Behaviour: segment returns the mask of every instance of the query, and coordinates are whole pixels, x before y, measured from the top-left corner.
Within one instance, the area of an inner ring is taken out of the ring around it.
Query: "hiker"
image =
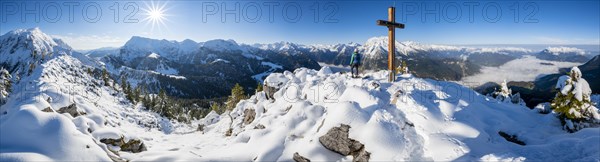
[[[354,78],[358,77],[358,69],[361,64],[361,55],[359,54],[357,49],[355,49],[351,57],[351,61],[350,62],[352,77]],[[356,69],[356,73],[354,73],[354,69]]]

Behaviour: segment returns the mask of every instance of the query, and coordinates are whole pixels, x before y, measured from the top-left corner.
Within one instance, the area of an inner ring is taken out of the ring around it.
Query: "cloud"
[[[80,50],[84,50],[95,49],[105,47],[119,47],[123,45],[127,40],[123,39],[123,38],[105,35],[80,35],[68,34],[66,35],[50,35],[54,38],[57,38],[62,40],[75,49]]]

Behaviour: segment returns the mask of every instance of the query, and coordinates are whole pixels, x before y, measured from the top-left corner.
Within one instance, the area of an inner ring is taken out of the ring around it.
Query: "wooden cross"
[[[389,7],[388,10],[388,21],[382,20],[377,20],[377,25],[381,26],[385,26],[388,27],[388,60],[389,80],[390,82],[394,82],[396,77],[395,64],[395,28],[396,28],[404,29],[405,24],[395,22],[395,7]]]

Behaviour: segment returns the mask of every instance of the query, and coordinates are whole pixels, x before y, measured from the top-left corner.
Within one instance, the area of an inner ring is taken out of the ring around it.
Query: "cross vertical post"
[[[396,77],[395,64],[395,28],[405,29],[404,28],[404,24],[398,23],[395,22],[395,7],[389,7],[388,10],[388,19],[387,21],[383,20],[377,20],[377,25],[384,26],[388,27],[388,63],[389,77],[388,81],[393,82],[394,82]]]
[[[389,82],[394,82],[396,74],[395,67],[395,28],[391,26],[388,26],[388,62],[389,78]],[[395,21],[395,8],[393,7],[389,7],[388,10],[388,21],[394,23]]]

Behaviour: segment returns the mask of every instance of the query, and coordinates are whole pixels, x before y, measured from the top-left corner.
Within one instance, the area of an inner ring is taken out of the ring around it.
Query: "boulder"
[[[71,115],[72,117],[76,117],[81,115],[85,115],[86,113],[82,111],[79,111],[79,110],[75,103],[72,104],[68,106],[64,107],[63,107],[57,110],[59,111],[56,112],[63,114],[63,113],[67,113]]]
[[[198,124],[197,132],[198,131],[202,131],[200,132],[204,131],[204,129],[205,125],[203,124]]]
[[[244,110],[244,116],[243,123],[246,125],[252,123],[254,121],[256,114],[255,110],[253,109],[248,109]]]
[[[319,138],[319,142],[327,149],[340,154],[344,156],[353,155],[353,161],[368,161],[370,157],[370,153],[366,151],[363,144],[353,139],[349,138],[349,132],[350,126],[342,123],[340,127],[334,127],[330,129],[327,133]]]
[[[269,99],[274,99],[273,95],[275,95],[273,94],[279,90],[280,89],[276,87],[272,87],[265,84],[264,86],[263,84],[263,90],[265,93],[266,98]]]
[[[46,107],[48,108],[45,108],[41,111],[46,112],[56,112],[50,107]]]
[[[298,154],[300,153],[297,152],[293,154],[293,160],[296,162],[310,162],[310,160]]]
[[[261,124],[259,124],[255,126],[254,129],[265,129],[265,126]]]
[[[225,136],[231,136],[232,134],[233,129],[231,128],[230,128],[225,132]]]
[[[122,137],[119,139],[109,139],[111,138],[106,139],[102,139],[99,141],[108,145],[111,145],[120,147],[120,151],[124,151],[128,152],[137,153],[144,151],[148,150],[147,149],[145,145],[141,140],[135,139],[130,139],[129,141],[125,142],[124,138]]]

